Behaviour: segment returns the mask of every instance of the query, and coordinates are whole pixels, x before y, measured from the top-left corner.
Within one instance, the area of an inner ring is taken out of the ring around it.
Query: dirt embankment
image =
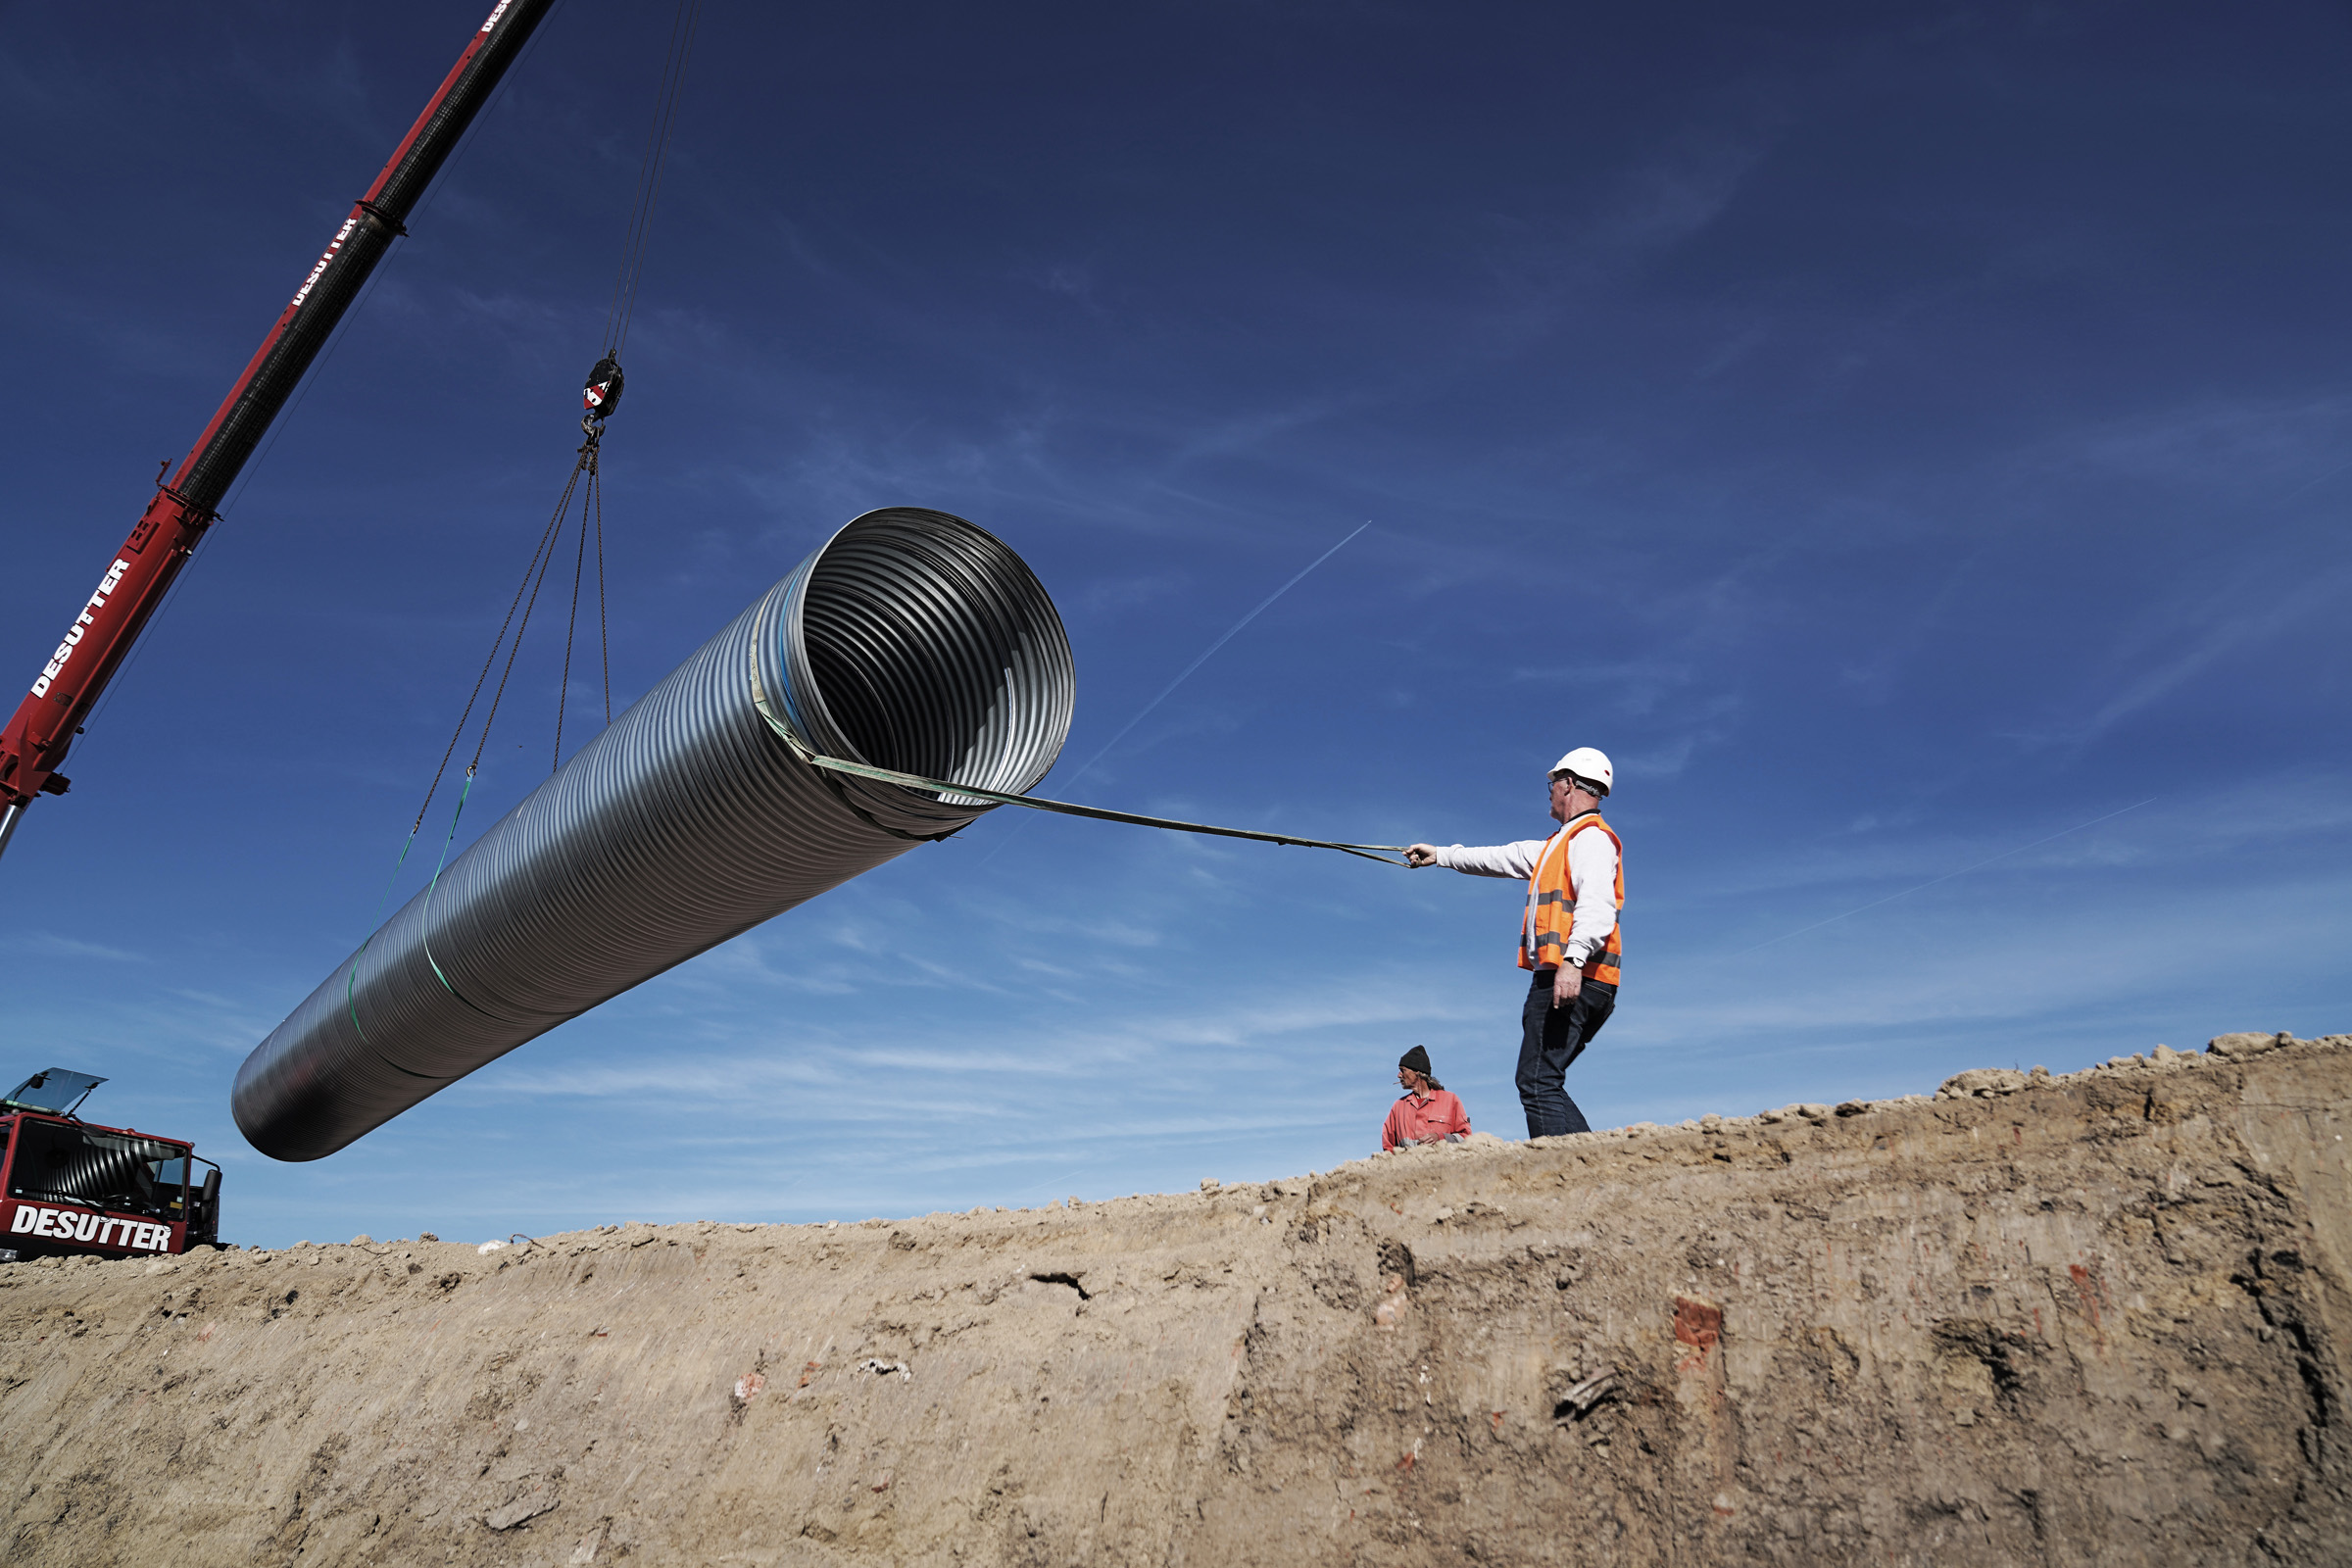
[[[2346,1350],[2352,1329],[2351,1036],[2298,1044],[2246,1035],[2204,1056],[2126,1061],[2058,1080],[1968,1073],[1945,1096],[1370,1159],[1313,1179],[1081,1206],[821,1227],[617,1226],[490,1254],[429,1242],[0,1268],[0,1559],[15,1564],[518,1563],[991,1564],[1784,1563],[2316,1563],[2352,1561]]]

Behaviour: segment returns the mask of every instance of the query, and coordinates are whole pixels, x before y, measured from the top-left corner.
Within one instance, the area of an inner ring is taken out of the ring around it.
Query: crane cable
[[[651,129],[641,168],[605,333],[604,354],[616,362],[624,348],[642,275],[645,252],[669,149],[684,77],[698,28],[702,0],[677,0]]]

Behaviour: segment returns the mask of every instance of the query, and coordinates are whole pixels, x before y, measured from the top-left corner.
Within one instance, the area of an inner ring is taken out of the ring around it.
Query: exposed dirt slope
[[[2352,1479],[2344,1446],[2352,1212],[2345,1150],[2352,1037],[2284,1045],[2228,1036],[2215,1054],[2115,1065],[2054,1081],[1967,1073],[1942,1097],[1370,1159],[1315,1179],[1086,1206],[820,1227],[622,1226],[493,1254],[427,1242],[0,1268],[0,1558],[14,1564],[546,1563],[1021,1564],[1494,1563],[2310,1563],[2352,1560]]]

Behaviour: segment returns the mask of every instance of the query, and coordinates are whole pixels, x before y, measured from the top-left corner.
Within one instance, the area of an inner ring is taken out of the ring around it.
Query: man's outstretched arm
[[[1524,879],[1531,875],[1547,840],[1534,840],[1488,847],[1467,847],[1457,844],[1446,848],[1420,842],[1405,849],[1406,862],[1416,868],[1439,865],[1468,874],[1501,878]]]

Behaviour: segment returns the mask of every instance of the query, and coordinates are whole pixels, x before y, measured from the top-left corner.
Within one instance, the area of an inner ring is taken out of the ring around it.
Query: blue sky
[[[1568,1082],[1596,1126],[1919,1091],[1969,1065],[2079,1065],[2229,1030],[2352,1028],[2346,512],[2352,504],[2352,25],[2333,8],[1652,7],[888,7],[795,13],[710,0],[607,450],[616,698],[641,693],[850,515],[898,503],[968,515],[1024,554],[1062,608],[1080,671],[1077,726],[1045,793],[1150,812],[1374,842],[1540,836],[1544,767],[1579,743],[1614,756],[1630,890],[1621,1009]],[[245,1149],[225,1109],[237,1062],[360,939],[519,568],[570,465],[577,381],[596,355],[668,9],[565,0],[419,214],[69,763],[74,793],[35,808],[0,869],[0,1036],[17,1074],[55,1063],[111,1075],[91,1114],[194,1139],[228,1168],[227,1234],[240,1241],[533,1232],[628,1218],[819,1219],[1097,1197],[1325,1168],[1375,1148],[1396,1055],[1421,1042],[1483,1129],[1519,1136],[1510,884],[1001,810],[553,1032],[323,1163],[277,1166]],[[481,0],[401,6],[12,7],[0,21],[0,299],[9,344],[0,656],[28,680],[151,493],[480,19]],[[527,649],[466,823],[481,827],[545,775],[561,649],[542,633]],[[1252,605],[1368,521],[1082,776],[1075,769]]]

